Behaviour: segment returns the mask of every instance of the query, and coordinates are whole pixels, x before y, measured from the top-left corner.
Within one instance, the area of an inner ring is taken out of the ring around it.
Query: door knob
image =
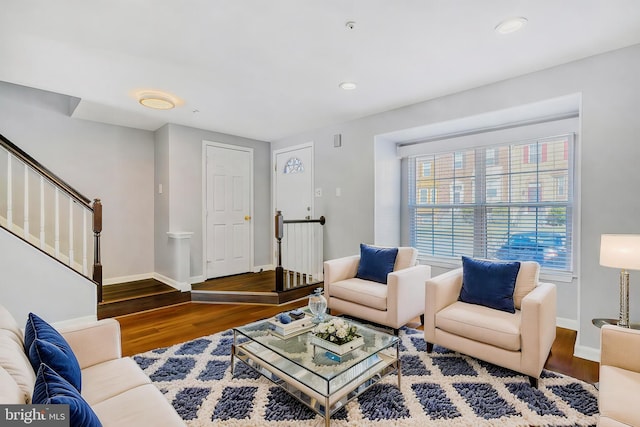
[[[251,216],[247,215],[244,217],[245,221],[247,221],[251,220]]]

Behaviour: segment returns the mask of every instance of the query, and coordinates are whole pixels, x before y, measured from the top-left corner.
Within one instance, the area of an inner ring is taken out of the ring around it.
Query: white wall
[[[323,188],[323,197],[316,198],[316,212],[327,217],[325,229],[325,259],[356,253],[359,242],[372,242],[376,239],[375,221],[375,136],[420,126],[448,121],[578,93],[582,94],[580,149],[581,157],[581,215],[578,278],[572,283],[558,283],[558,315],[574,322],[580,330],[575,353],[584,357],[598,357],[599,330],[591,325],[591,319],[598,317],[618,317],[617,271],[599,266],[599,239],[601,233],[640,233],[640,198],[635,196],[640,184],[637,162],[640,157],[640,122],[637,118],[637,103],[640,98],[640,44],[631,47],[489,85],[342,124],[306,132],[272,142],[273,150],[314,140],[316,166],[315,186]],[[631,319],[640,321],[640,298],[635,298],[634,283],[639,287],[640,279],[632,274]],[[342,148],[333,148],[333,134],[342,133]],[[335,197],[335,187],[342,187],[342,198]]]
[[[152,273],[154,266],[153,250],[154,240],[153,230],[154,214],[153,194],[154,140],[151,132],[75,119],[69,116],[71,97],[0,82],[0,133],[87,197],[101,199],[103,204],[102,261],[104,280]]]
[[[33,312],[49,322],[58,322],[74,320],[96,320],[96,286],[92,282],[61,264],[56,260],[37,250],[5,230],[0,228],[0,271],[2,271],[0,289],[0,304],[8,309],[21,327],[24,327],[29,312]]]

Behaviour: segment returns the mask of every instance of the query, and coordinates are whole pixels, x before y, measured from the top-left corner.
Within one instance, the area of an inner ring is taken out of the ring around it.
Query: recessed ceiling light
[[[355,82],[343,82],[339,84],[339,87],[344,90],[352,90],[356,89],[357,86]]]
[[[515,32],[519,30],[525,26],[528,21],[525,17],[515,17],[514,18],[510,18],[501,22],[495,27],[495,31],[500,34],[507,34]]]
[[[140,104],[146,107],[154,109],[165,110],[171,109],[175,107],[175,103],[170,96],[162,93],[152,92],[140,94],[138,99]]]

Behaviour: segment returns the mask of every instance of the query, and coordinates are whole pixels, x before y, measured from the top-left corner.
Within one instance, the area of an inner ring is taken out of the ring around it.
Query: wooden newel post
[[[102,274],[101,253],[100,248],[100,237],[102,229],[102,205],[100,199],[94,199],[93,208],[93,222],[94,244],[94,255],[93,276],[93,280],[98,284],[97,301],[101,303],[103,298],[102,293],[102,285],[103,281]]]
[[[275,274],[276,272],[276,292],[284,291],[284,270],[282,266],[281,241],[283,237],[284,218],[281,211],[277,211],[275,218],[275,237],[277,240],[277,264]]]

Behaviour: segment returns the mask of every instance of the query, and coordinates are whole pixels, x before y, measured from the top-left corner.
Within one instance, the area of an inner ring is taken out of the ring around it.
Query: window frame
[[[570,243],[569,264],[566,270],[543,268],[542,272],[545,277],[552,277],[561,281],[571,281],[576,273],[578,265],[579,201],[577,196],[578,192],[579,170],[574,160],[578,149],[576,132],[569,132],[564,134],[491,145],[487,144],[470,144],[447,151],[421,150],[422,154],[412,154],[407,157],[411,162],[411,158],[427,155],[445,154],[454,155],[453,169],[458,171],[458,166],[455,160],[456,153],[461,152],[459,156],[466,160],[466,150],[477,150],[482,151],[493,150],[494,157],[497,157],[497,151],[500,147],[509,146],[517,146],[530,148],[530,144],[536,144],[535,155],[538,164],[545,161],[544,157],[550,157],[551,153],[545,152],[543,157],[543,151],[547,151],[548,146],[542,145],[561,137],[568,137],[560,157],[567,161],[567,176],[565,176],[564,188],[567,195],[567,207],[570,211],[570,215],[566,230],[566,238]],[[420,254],[420,258],[431,265],[445,267],[455,267],[460,265],[459,256],[455,259],[445,257]],[[413,233],[415,217],[411,202],[412,187],[415,189],[416,183],[414,178],[414,182],[409,181],[409,194],[408,207],[410,228],[409,233],[409,244],[415,245]],[[480,166],[483,171],[481,179],[492,179],[484,176],[491,168],[497,165],[498,161],[491,156],[484,155],[480,160],[476,159],[476,167]],[[494,205],[486,193],[488,185],[484,182],[480,191],[484,192],[483,201],[484,205]],[[523,163],[527,164],[530,156],[530,151],[522,157]],[[557,195],[556,180],[554,176],[552,192]],[[540,206],[550,208],[550,203],[536,201]],[[545,219],[539,218],[535,223],[542,225]],[[498,199],[502,189],[498,186]],[[477,206],[479,202],[468,205],[472,207]],[[536,186],[541,186],[541,181],[536,181]],[[435,165],[431,165],[432,174]],[[536,194],[541,195],[540,188]],[[487,161],[490,157],[494,161]],[[461,205],[466,205],[462,200]],[[452,198],[450,203],[454,204]],[[539,225],[535,225],[537,230]]]

